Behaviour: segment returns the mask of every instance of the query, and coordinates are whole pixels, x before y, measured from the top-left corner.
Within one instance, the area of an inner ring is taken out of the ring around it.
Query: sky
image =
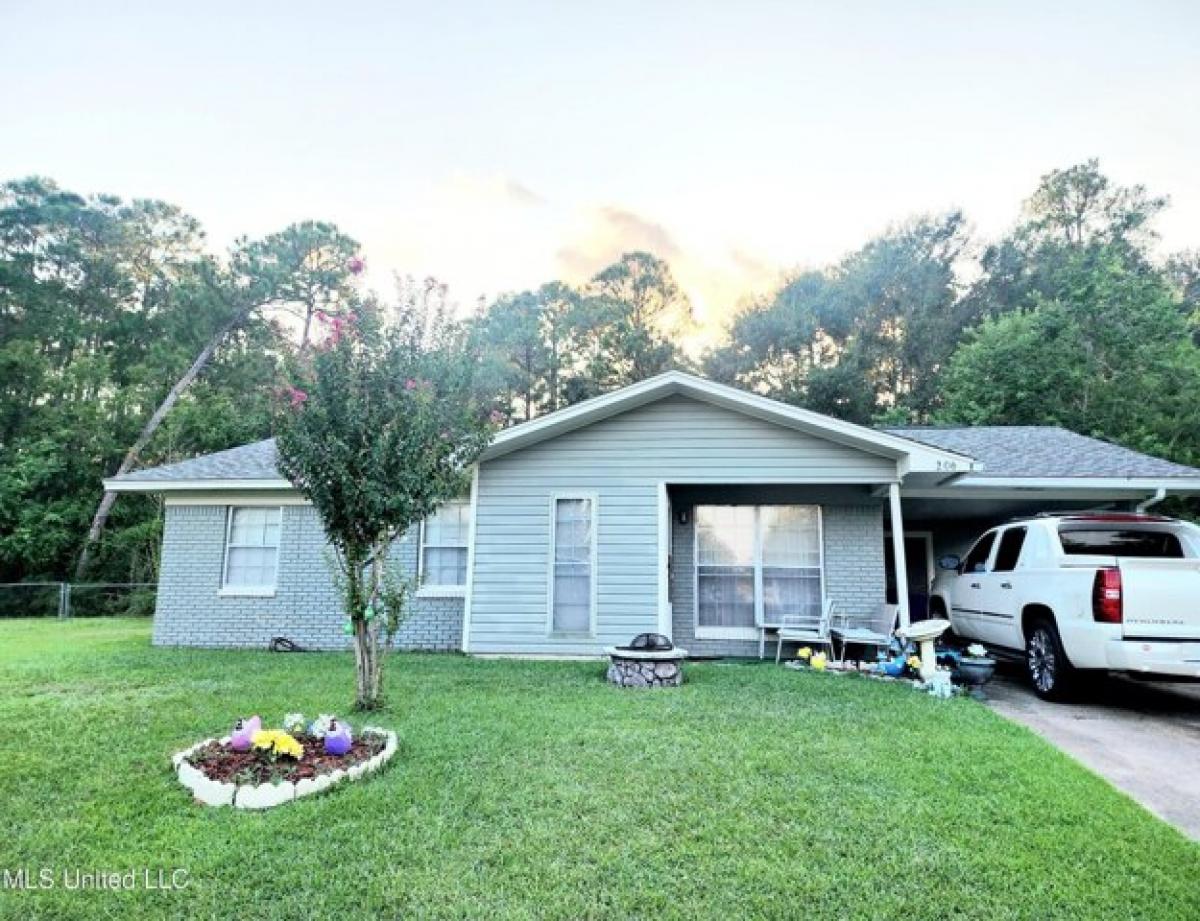
[[[393,272],[440,278],[462,305],[557,278],[579,282],[629,249],[647,249],[668,260],[693,303],[707,341],[748,297],[770,291],[788,271],[824,265],[913,214],[963,208],[982,240],[1009,229],[1042,173],[1096,156],[1110,177],[1171,196],[1172,207],[1158,222],[1163,252],[1200,246],[1200,3],[1192,2],[762,2],[669,2],[307,3],[65,3],[0,0],[0,180],[38,173],[78,192],[165,199],[200,218],[214,251],[306,218],[332,220],[362,243],[372,283],[386,288]]]

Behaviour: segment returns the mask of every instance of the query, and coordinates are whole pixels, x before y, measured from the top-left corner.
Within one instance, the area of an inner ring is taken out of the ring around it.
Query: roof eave
[[[1091,476],[1063,477],[1005,477],[973,476],[958,477],[949,488],[1058,488],[1103,489],[1123,488],[1136,489],[1166,489],[1168,493],[1200,492],[1200,477],[1162,476],[1095,477]]]
[[[190,491],[271,491],[275,490],[295,491],[294,485],[283,478],[199,479],[164,479],[156,480],[142,479],[111,478],[103,480],[105,491],[123,493],[156,493]]]
[[[945,484],[902,486],[902,495],[911,498],[940,498],[951,499],[1027,497],[1041,495],[1048,498],[1109,499],[1123,499],[1144,498],[1163,490],[1166,496],[1187,496],[1200,495],[1200,478],[1170,477],[997,477],[963,476]]]

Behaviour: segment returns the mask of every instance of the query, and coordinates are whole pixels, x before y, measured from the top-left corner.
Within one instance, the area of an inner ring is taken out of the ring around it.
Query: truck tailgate
[[[1122,558],[1118,563],[1121,573],[1123,604],[1123,635],[1128,638],[1200,640],[1200,559]]]

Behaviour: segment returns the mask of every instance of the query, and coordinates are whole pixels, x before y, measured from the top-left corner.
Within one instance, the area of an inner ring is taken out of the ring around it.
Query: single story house
[[[1200,494],[1200,471],[1053,427],[867,428],[678,372],[670,372],[499,432],[474,468],[470,496],[448,504],[397,543],[395,560],[419,584],[398,643],[406,648],[523,655],[590,656],[643,632],[662,632],[695,654],[756,655],[763,630],[789,611],[816,611],[829,596],[847,613],[868,615],[890,596],[905,619],[925,616],[924,601],[938,555],[962,551],[981,530],[1006,518],[1062,508],[1130,508],[1173,494]],[[108,479],[110,490],[161,494],[166,505],[154,642],[163,645],[262,647],[278,635],[312,648],[340,648],[348,644],[319,517],[279,471],[272,440]]]

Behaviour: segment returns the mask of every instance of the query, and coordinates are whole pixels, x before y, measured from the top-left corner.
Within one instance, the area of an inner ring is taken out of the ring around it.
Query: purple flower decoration
[[[347,266],[351,274],[356,275],[360,275],[365,269],[365,261],[360,257],[356,256],[349,259]]]
[[[250,749],[253,735],[261,730],[261,718],[256,715],[246,719],[238,719],[230,736],[230,747],[237,752],[246,751]]]
[[[339,756],[346,754],[350,750],[352,743],[351,727],[346,723],[336,720],[331,721],[330,726],[324,737],[324,749],[327,754]]]

